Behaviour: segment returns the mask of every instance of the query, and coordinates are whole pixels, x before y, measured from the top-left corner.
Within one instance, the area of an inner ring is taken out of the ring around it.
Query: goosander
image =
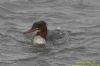
[[[57,45],[61,45],[65,43],[68,43],[70,38],[69,35],[71,32],[72,31],[61,30],[61,28],[57,27],[59,28],[55,30],[51,30],[50,32],[50,30],[48,31],[47,27],[47,23],[44,21],[37,21],[39,22],[35,22],[32,26],[31,29],[30,29],[27,31],[23,33],[25,34],[33,32],[36,32],[36,34],[34,38],[33,37],[32,42],[34,46],[37,46],[42,47],[40,46],[45,47],[46,43],[47,45],[49,41],[50,44]]]
[[[36,32],[37,33],[33,40],[32,39],[33,44],[38,45],[45,45],[46,43],[47,31],[47,25],[45,21],[37,21],[39,22],[35,22],[32,27],[32,28],[25,32],[23,33],[25,34],[33,32]]]

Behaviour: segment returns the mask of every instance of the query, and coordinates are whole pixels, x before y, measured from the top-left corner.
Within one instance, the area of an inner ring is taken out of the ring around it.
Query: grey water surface
[[[99,64],[100,62],[100,1],[98,0],[0,0],[0,66],[70,66],[80,60],[81,61],[91,61],[95,62]],[[43,20],[47,22],[48,26],[49,34],[50,38],[49,36],[46,46],[46,48],[37,48],[32,46],[31,40],[34,33],[32,34],[28,34],[26,35],[22,33],[27,30],[31,27],[34,22],[39,21],[39,20]],[[56,29],[59,28],[59,30]]]

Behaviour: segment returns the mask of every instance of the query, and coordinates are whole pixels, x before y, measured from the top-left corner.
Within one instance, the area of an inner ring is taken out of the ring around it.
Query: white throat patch
[[[34,36],[33,43],[36,44],[46,44],[46,43],[45,39],[40,36],[36,36],[35,38]]]

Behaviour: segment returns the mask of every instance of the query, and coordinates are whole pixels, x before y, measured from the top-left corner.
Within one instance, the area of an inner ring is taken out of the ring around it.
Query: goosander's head
[[[32,27],[32,28],[25,32],[24,31],[25,35],[27,33],[36,32],[37,34],[35,35],[41,36],[41,37],[46,39],[47,33],[47,25],[45,21],[37,21],[39,22],[35,22]]]

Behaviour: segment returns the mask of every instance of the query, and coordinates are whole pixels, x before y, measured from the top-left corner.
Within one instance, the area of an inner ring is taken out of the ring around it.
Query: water
[[[100,1],[96,0],[95,1],[91,0],[87,1],[89,2],[88,6],[87,3],[79,5],[78,2],[72,2],[68,0],[64,1],[66,0],[31,0],[27,1],[21,0],[23,1],[2,2],[0,5],[0,66],[70,66],[76,62],[80,60],[81,61],[88,61],[86,62],[92,61],[98,63],[100,63],[100,39],[100,15],[100,10],[99,6]],[[32,36],[34,36],[34,32],[33,34],[26,34],[28,35],[23,34],[23,32],[30,28],[35,21],[40,21],[38,20],[43,20],[47,22],[49,31],[47,45],[46,43],[46,48],[37,48],[33,46],[31,42]],[[59,30],[56,29],[59,28]]]

